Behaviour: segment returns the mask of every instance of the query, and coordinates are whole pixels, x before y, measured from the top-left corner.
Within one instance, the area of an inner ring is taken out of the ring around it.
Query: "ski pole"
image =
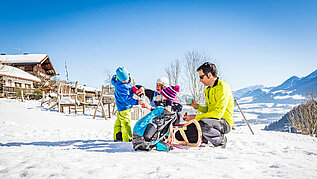
[[[237,101],[238,100],[234,100],[235,103],[240,111],[242,115],[250,130],[253,135],[254,135],[254,133],[251,128],[245,116],[244,115],[244,114],[241,109]]]

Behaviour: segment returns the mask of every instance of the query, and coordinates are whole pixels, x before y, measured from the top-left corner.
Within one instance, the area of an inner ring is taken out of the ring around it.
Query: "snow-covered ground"
[[[261,103],[253,102],[253,97],[245,97],[238,100],[239,105],[241,108],[244,114],[247,118],[251,122],[258,124],[265,124],[267,125],[271,123],[279,120],[288,112],[294,107],[300,104],[300,103],[285,104],[280,104],[273,101],[274,102],[266,103]],[[234,113],[235,121],[239,121],[243,119],[237,107],[236,106]]]
[[[317,174],[317,138],[295,134],[263,131],[263,125],[252,125],[255,135],[252,135],[246,125],[240,125],[227,135],[228,139],[227,148],[205,148],[185,150],[175,149],[168,153],[155,151],[147,152],[134,152],[131,143],[112,142],[114,117],[107,121],[100,117],[92,120],[92,115],[72,114],[64,114],[42,108],[39,101],[27,101],[23,103],[17,100],[0,99],[0,178],[95,178],[315,178]],[[133,126],[136,121],[132,121]]]

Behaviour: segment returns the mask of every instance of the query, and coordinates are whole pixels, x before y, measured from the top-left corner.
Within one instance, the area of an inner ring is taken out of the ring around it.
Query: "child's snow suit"
[[[138,100],[134,99],[133,96],[134,94],[131,89],[132,89],[132,85],[129,83],[123,83],[117,79],[117,78],[115,74],[112,78],[111,82],[114,87],[115,87],[115,91],[114,93],[118,112],[117,115],[117,119],[114,126],[114,140],[118,140],[120,141],[127,142],[131,140],[132,138],[132,134],[130,125],[131,115],[131,109],[133,106],[138,104]]]
[[[137,150],[142,150],[149,151],[153,149],[155,146],[156,150],[163,151],[168,151],[172,149],[172,146],[167,143],[165,141],[168,135],[169,125],[177,120],[177,116],[175,112],[171,112],[164,109],[166,108],[159,106],[152,111],[147,115],[139,120],[135,125],[133,129],[133,137],[132,144],[134,149]]]

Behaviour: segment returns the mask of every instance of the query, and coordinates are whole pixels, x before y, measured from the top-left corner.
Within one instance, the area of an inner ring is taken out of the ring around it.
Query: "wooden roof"
[[[41,67],[45,70],[48,75],[54,76],[57,74],[52,64],[48,55],[44,54],[25,54],[23,55],[0,55],[0,61],[4,64],[22,65],[33,64],[41,64]]]

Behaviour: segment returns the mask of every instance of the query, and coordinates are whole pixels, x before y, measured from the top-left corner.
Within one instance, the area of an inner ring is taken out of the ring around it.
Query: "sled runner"
[[[181,145],[193,147],[197,147],[201,145],[202,141],[202,133],[200,125],[197,120],[190,120],[190,121],[184,124],[182,124],[170,125],[169,132],[168,143],[174,145],[174,144],[179,145]],[[189,124],[193,124],[195,125],[197,130],[197,134],[198,138],[196,143],[192,143],[188,140],[186,135],[185,132],[187,130],[187,126],[191,125]],[[180,141],[176,139],[175,134],[178,130],[184,140],[185,141]]]

